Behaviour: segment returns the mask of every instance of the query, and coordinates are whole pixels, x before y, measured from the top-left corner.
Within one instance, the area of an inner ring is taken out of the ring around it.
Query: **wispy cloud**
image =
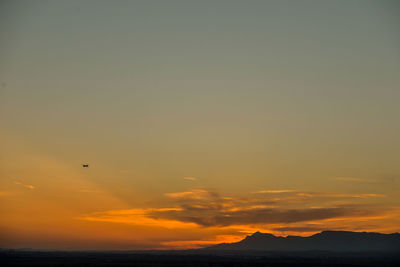
[[[35,186],[28,184],[23,183],[21,182],[15,181],[14,183],[18,185],[20,185],[31,190],[35,189]]]
[[[348,182],[365,183],[373,183],[377,182],[375,180],[367,179],[352,177],[336,177],[335,180],[340,181]]]
[[[79,219],[89,221],[96,221],[116,223],[121,223],[138,225],[147,226],[153,226],[167,228],[192,228],[197,225],[193,223],[187,222],[181,222],[177,220],[172,220],[159,218],[155,219],[148,215],[154,212],[158,212],[177,211],[181,209],[177,208],[162,208],[158,209],[150,208],[148,209],[139,209],[117,210],[113,210],[109,211],[99,212],[88,214],[78,218]]]
[[[295,190],[259,190],[261,191],[257,191],[253,193],[262,194],[274,194],[289,193],[295,192]]]
[[[184,177],[183,179],[187,181],[195,181],[199,178],[193,177]]]
[[[165,196],[175,199],[197,200],[204,199],[217,198],[219,194],[214,191],[203,189],[194,189],[194,190],[182,192],[170,193],[166,193]]]
[[[106,192],[99,190],[91,189],[87,189],[83,188],[85,189],[77,189],[76,192],[82,193],[86,193],[101,194],[105,194]]]
[[[386,195],[382,194],[372,193],[354,194],[344,193],[340,193],[320,192],[296,192],[295,195],[299,197],[308,198],[315,198],[335,199],[344,199],[359,198],[363,199],[368,198],[377,198],[386,197]]]
[[[255,194],[282,194],[287,195],[284,197],[288,197],[293,196],[299,198],[297,199],[304,198],[328,198],[332,199],[337,198],[370,198],[379,197],[383,197],[387,196],[383,194],[369,193],[357,194],[343,193],[321,192],[309,191],[287,190],[262,190],[253,192]]]

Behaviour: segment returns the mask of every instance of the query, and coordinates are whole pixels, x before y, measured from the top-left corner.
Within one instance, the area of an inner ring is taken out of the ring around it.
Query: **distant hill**
[[[366,232],[332,231],[323,231],[323,232],[307,237],[293,236],[281,237],[266,233],[257,232],[236,243],[224,243],[203,249],[205,250],[212,251],[234,250],[240,251],[251,250],[274,251],[307,251],[314,250],[344,252],[367,251],[400,251],[400,233],[386,234]]]

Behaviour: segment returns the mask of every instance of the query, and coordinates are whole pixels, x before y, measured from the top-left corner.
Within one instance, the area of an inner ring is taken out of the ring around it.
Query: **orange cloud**
[[[102,212],[98,212],[86,215],[78,218],[79,219],[89,221],[96,221],[118,223],[132,224],[136,225],[149,226],[154,226],[171,229],[176,228],[191,228],[196,226],[196,224],[188,222],[181,222],[176,220],[160,219],[154,219],[149,216],[150,213],[160,211],[158,212],[174,211],[181,210],[178,208],[162,208],[160,209],[139,209],[117,210],[113,210]]]
[[[194,199],[192,200],[208,199],[211,197],[217,197],[218,195],[216,192],[208,190],[202,189],[195,189],[191,191],[180,192],[174,193],[169,193],[165,194],[167,197],[177,199]]]
[[[31,190],[35,189],[35,186],[27,184],[21,183],[23,182],[16,182],[18,181],[14,182],[15,184],[23,186]]]
[[[261,194],[274,194],[289,193],[295,192],[295,190],[259,190],[261,191],[257,191],[254,193]]]

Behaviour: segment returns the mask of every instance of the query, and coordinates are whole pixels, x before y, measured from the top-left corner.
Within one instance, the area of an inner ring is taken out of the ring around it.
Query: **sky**
[[[276,234],[306,236],[325,230],[400,232],[400,18],[400,3],[396,1],[341,0],[335,1],[223,1],[92,1],[0,1],[0,217],[0,248],[65,249],[173,249],[196,248],[223,242],[235,242],[256,231]],[[89,168],[81,167],[87,161]]]

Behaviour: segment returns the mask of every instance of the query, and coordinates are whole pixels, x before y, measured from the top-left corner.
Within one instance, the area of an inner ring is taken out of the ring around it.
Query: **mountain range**
[[[208,252],[217,251],[244,251],[248,250],[271,251],[309,251],[313,250],[326,251],[347,252],[364,251],[400,251],[400,233],[387,234],[367,232],[333,231],[324,231],[307,237],[293,236],[282,237],[267,233],[263,233],[257,232],[236,243],[224,243],[205,248]]]

